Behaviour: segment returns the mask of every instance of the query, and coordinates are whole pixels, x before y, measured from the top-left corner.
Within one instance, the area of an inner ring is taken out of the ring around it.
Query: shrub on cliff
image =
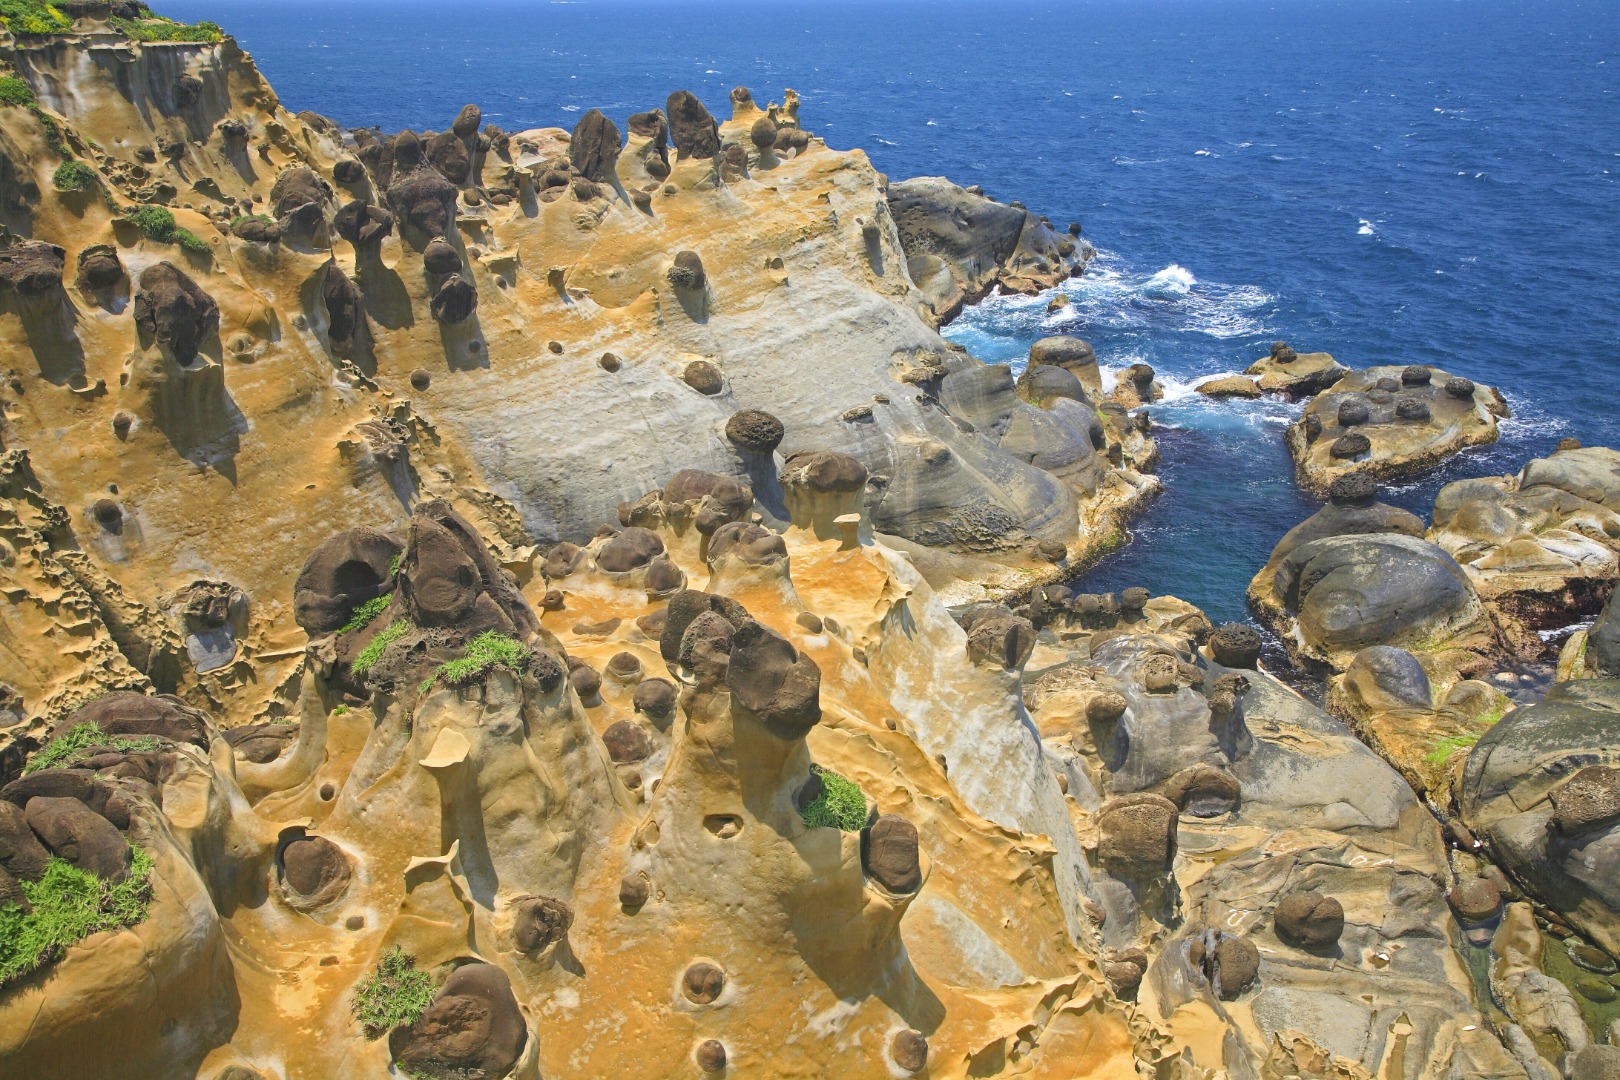
[[[0,104],[22,106],[26,107],[34,104],[35,98],[27,83],[15,76],[0,77]]]
[[[17,905],[0,909],[0,987],[59,958],[66,950],[92,934],[136,925],[146,918],[151,896],[150,874],[154,863],[150,854],[133,844],[129,876],[121,882],[109,883],[53,855],[41,879],[19,883],[32,910],[25,913]]]
[[[0,0],[0,24],[17,36],[43,35],[64,32],[72,28],[73,20],[52,5],[39,0]]]
[[[105,735],[95,721],[87,721],[73,727],[61,737],[50,743],[33,756],[22,770],[25,775],[49,768],[69,768],[85,758],[88,750],[95,748],[109,748],[121,752],[150,752],[160,748],[160,741],[152,736]]]
[[[66,161],[59,165],[53,173],[53,183],[57,190],[65,192],[83,191],[91,187],[96,182],[96,175],[93,170],[81,162],[75,161]]]
[[[124,218],[139,229],[148,239],[161,243],[173,242],[176,225],[172,212],[161,206],[142,206],[128,209],[123,214]]]
[[[221,41],[224,33],[218,25],[210,21],[203,21],[193,24],[182,24],[155,14],[150,7],[143,4],[139,6],[140,19],[114,15],[109,22],[132,40],[142,42],[198,42],[211,43]]]

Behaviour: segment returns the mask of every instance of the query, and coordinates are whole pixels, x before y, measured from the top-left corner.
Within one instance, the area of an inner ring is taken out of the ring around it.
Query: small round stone
[[[1344,914],[1342,906],[1338,900],[1316,891],[1299,891],[1286,896],[1278,903],[1273,915],[1274,928],[1281,939],[1291,945],[1307,949],[1325,949],[1337,943],[1344,928]]]
[[[696,1051],[696,1062],[704,1072],[715,1073],[722,1071],[726,1067],[728,1059],[725,1047],[719,1040],[709,1039],[700,1044]]]
[[[725,429],[728,439],[742,449],[759,453],[770,453],[780,445],[785,433],[783,423],[771,414],[760,410],[743,410],[734,414],[728,421]]]
[[[432,380],[431,373],[424,368],[417,368],[411,372],[409,379],[411,387],[418,391],[424,391],[430,387]]]
[[[690,1001],[697,1004],[709,1004],[718,999],[725,989],[725,975],[722,969],[715,964],[704,961],[700,961],[688,967],[682,977],[682,993]]]
[[[1353,432],[1337,438],[1329,449],[1332,457],[1340,459],[1349,459],[1371,452],[1371,443],[1367,436],[1357,432]]]
[[[1431,369],[1423,365],[1412,365],[1406,367],[1401,373],[1401,382],[1407,386],[1425,386],[1430,384],[1432,377]]]
[[[1339,405],[1337,415],[1339,427],[1349,427],[1368,423],[1370,412],[1367,401],[1356,399],[1342,401]]]
[[[919,1032],[911,1029],[906,1029],[895,1033],[891,1040],[890,1051],[896,1065],[905,1071],[913,1073],[919,1072],[927,1066],[928,1046],[926,1038]]]

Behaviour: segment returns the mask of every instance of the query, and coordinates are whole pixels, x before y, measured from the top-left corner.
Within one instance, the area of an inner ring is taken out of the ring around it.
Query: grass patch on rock
[[[15,76],[0,77],[0,104],[26,107],[35,104],[35,99],[33,93],[25,81]]]
[[[123,882],[111,884],[53,855],[41,879],[19,884],[32,909],[25,914],[17,905],[0,909],[0,987],[22,977],[61,957],[67,949],[94,933],[137,925],[147,917],[151,896],[150,876],[154,861],[139,845],[132,845],[132,863],[128,877]]]
[[[392,594],[385,594],[374,598],[354,608],[349,619],[337,633],[342,634],[354,632],[363,628],[371,623],[389,607],[392,601]]]
[[[374,666],[388,646],[392,644],[414,628],[407,619],[395,619],[389,626],[378,632],[350,664],[352,673],[358,677],[362,676]]]
[[[44,747],[30,759],[23,769],[24,775],[48,768],[63,768],[70,767],[85,758],[90,749],[100,747],[126,752],[151,752],[160,748],[162,742],[155,736],[107,736],[94,721],[87,721],[73,727],[59,738]]]
[[[378,1039],[397,1026],[411,1024],[420,1018],[431,1002],[435,992],[434,980],[429,973],[415,969],[415,957],[396,944],[387,950],[372,973],[356,985],[351,1007],[354,1017],[361,1025],[368,1039]]]
[[[148,239],[162,243],[173,242],[176,226],[173,214],[166,207],[147,205],[127,209],[123,215],[124,219],[138,228]]]
[[[858,785],[844,776],[817,766],[811,766],[822,782],[822,793],[799,810],[800,815],[807,826],[836,828],[845,831],[858,831],[865,826],[867,815],[866,800]]]
[[[209,244],[199,236],[184,228],[175,228],[172,235],[173,240],[183,249],[190,252],[200,254],[210,254]]]
[[[512,637],[495,631],[484,631],[466,644],[463,657],[445,663],[421,684],[418,692],[425,693],[435,681],[441,681],[450,686],[463,686],[479,678],[497,666],[521,675],[527,668],[532,657],[526,645]]]

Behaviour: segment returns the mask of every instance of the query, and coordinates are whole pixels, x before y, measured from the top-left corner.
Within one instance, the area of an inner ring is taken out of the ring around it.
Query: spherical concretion
[[[785,436],[785,429],[781,421],[767,412],[749,409],[737,412],[728,420],[725,431],[729,440],[742,449],[758,453],[769,453],[775,450]]]
[[[681,984],[681,992],[686,999],[695,1004],[710,1004],[717,1000],[724,991],[726,979],[724,971],[718,966],[705,960],[691,964],[682,975]]]

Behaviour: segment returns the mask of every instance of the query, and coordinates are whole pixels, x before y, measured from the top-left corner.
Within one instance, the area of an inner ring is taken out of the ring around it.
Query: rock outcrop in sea
[[[0,39],[0,1079],[719,1076],[1600,1078],[1613,1067],[1620,837],[1620,645],[1609,597],[1620,569],[1620,455],[1571,446],[1506,477],[1449,484],[1428,521],[1378,501],[1377,478],[1418,470],[1494,435],[1501,395],[1427,368],[1352,369],[1284,346],[1211,395],[1315,397],[1289,435],[1303,482],[1330,502],[1282,538],[1249,595],[1295,665],[1327,682],[1321,705],[1286,681],[1263,634],[1142,588],[1090,594],[1071,583],[1160,488],[1150,409],[1165,387],[1146,363],[1105,384],[1093,347],[1073,335],[1035,341],[1024,370],[986,364],[939,336],[940,325],[995,290],[1039,293],[1085,271],[1093,248],[1027,210],[932,177],[890,183],[860,151],[829,148],[792,89],[765,106],[739,86],[724,111],[681,88],[630,116],[587,111],[572,129],[500,130],[469,104],[437,131],[387,133],[287,111],[231,37],[161,21],[140,5],[87,1],[53,8],[48,29]],[[1531,703],[1513,669],[1556,662],[1558,683]],[[1317,453],[1354,435],[1360,454]]]

